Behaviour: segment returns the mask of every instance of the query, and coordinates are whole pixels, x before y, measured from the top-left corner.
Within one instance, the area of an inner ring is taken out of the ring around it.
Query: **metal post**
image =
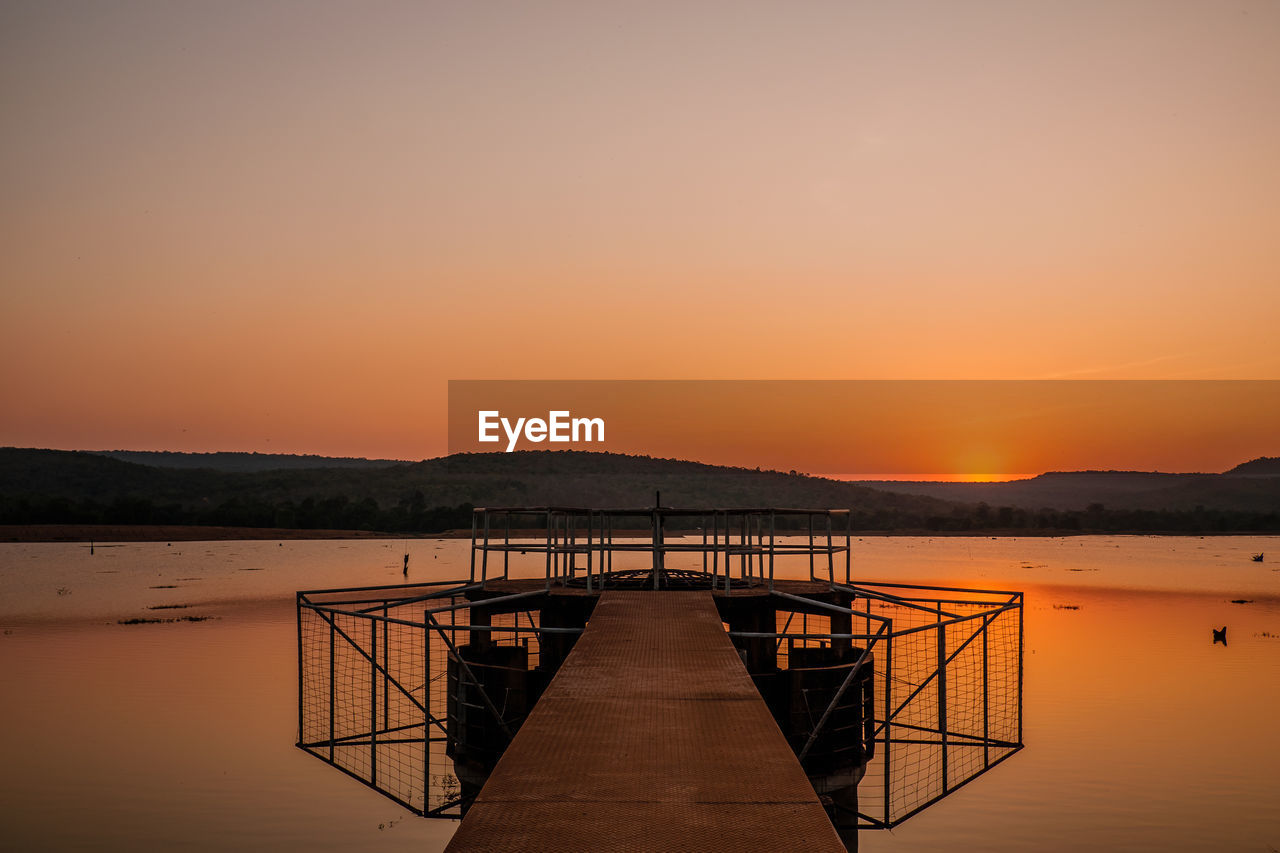
[[[945,795],[950,789],[948,774],[947,693],[946,667],[946,629],[939,611],[938,618],[937,636],[938,686],[938,715],[942,754],[941,761],[943,791]]]
[[[808,529],[808,550],[810,575],[809,580],[811,581],[815,580],[815,569],[814,538],[813,516],[811,512],[807,515]]]
[[[476,545],[477,523],[477,514],[473,510],[472,521],[470,560],[470,573],[469,580],[473,585],[475,581],[475,561]]]
[[[847,511],[846,516],[847,521],[846,526],[845,549],[846,558],[845,563],[845,581],[846,585],[851,584],[851,543],[852,513]]]
[[[764,516],[759,514],[755,516],[755,534],[754,541],[751,545],[751,551],[755,551],[755,563],[752,576],[764,581]]]
[[[329,651],[329,761],[334,762],[335,716],[336,691],[335,684],[335,662],[336,616],[328,621],[330,626]]]
[[[483,529],[484,535],[484,547],[482,553],[481,580],[483,586],[487,581],[487,567],[489,539],[490,535],[490,513],[485,510],[484,517],[484,525]]]
[[[430,785],[430,766],[431,760],[430,721],[432,704],[431,699],[431,663],[430,659],[431,645],[431,632],[426,626],[425,610],[422,629],[424,658],[423,669],[423,704],[427,711],[427,718],[423,720],[423,811],[427,811],[428,801],[428,792]]]
[[[834,577],[834,560],[833,541],[832,518],[829,512],[825,515],[826,525],[827,554],[828,560],[828,573],[830,588],[834,590],[835,586]]]
[[[552,512],[548,509],[546,512],[547,533],[545,541],[546,553],[546,563],[545,570],[547,591],[551,588],[552,576]]]
[[[884,821],[886,826],[890,825],[892,812],[891,803],[891,722],[893,703],[892,697],[893,681],[892,675],[893,667],[892,653],[894,632],[892,618],[886,622],[887,630],[884,658],[884,739],[881,753],[883,757],[883,781]]]
[[[660,576],[664,568],[664,551],[663,518],[659,507],[655,506],[652,519],[653,567],[652,571],[653,579],[653,589],[658,590],[660,586]]]
[[[302,596],[299,592],[296,596],[297,618],[298,681],[298,744],[301,745],[304,741],[304,679],[305,673],[303,661],[303,644],[302,621],[303,615]]]
[[[982,657],[983,679],[982,690],[983,712],[983,747],[984,769],[990,768],[989,698],[989,630],[991,623],[987,622],[982,627]]]
[[[706,516],[700,517],[700,528],[702,535],[702,561],[703,565],[702,569],[704,576],[707,572],[708,564],[707,544],[708,538],[706,524]]]
[[[1021,745],[1023,738],[1023,671],[1024,649],[1024,626],[1023,622],[1024,602],[1023,593],[1019,592],[1017,596],[1018,604],[1017,610],[1018,616],[1018,668],[1017,691],[1018,724],[1017,741]]]
[[[383,652],[383,673],[389,673],[389,633],[390,623],[384,620],[382,624],[383,634],[382,648]],[[384,678],[383,683],[383,725],[384,729],[390,728],[389,717],[389,680]],[[383,612],[384,619],[389,616],[389,606],[384,603]]]
[[[377,620],[370,619],[370,701],[370,784],[376,784],[377,772],[377,663]]]
[[[774,586],[775,539],[776,519],[775,512],[771,510],[770,514],[769,545],[769,588],[772,593]]]
[[[591,593],[592,587],[592,570],[593,566],[592,551],[593,539],[592,534],[594,522],[594,515],[593,511],[589,509],[587,519],[588,523],[587,530],[587,545],[586,549],[587,553],[587,591]]]
[[[731,566],[730,545],[732,533],[730,525],[730,520],[728,511],[726,511],[725,516],[726,523],[725,528],[725,570],[724,591],[729,594],[731,587]]]
[[[755,567],[752,577],[757,577],[763,581],[765,569],[764,536],[764,519],[763,514],[757,514],[755,518]]]
[[[718,578],[719,548],[719,513],[712,511],[712,529],[713,533],[712,540],[711,560],[712,576],[712,588],[714,589]]]

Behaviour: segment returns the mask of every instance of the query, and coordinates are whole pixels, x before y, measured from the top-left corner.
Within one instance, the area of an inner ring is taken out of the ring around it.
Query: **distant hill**
[[[1228,476],[1280,476],[1280,457],[1260,457],[1236,466],[1224,473]]]
[[[861,481],[861,485],[902,494],[912,494],[965,503],[983,502],[992,506],[1008,506],[1026,509],[1084,510],[1092,504],[1101,504],[1110,509],[1143,510],[1193,510],[1197,507],[1236,511],[1270,512],[1280,509],[1280,460],[1263,457],[1240,465],[1223,474],[1109,471],[1053,472],[1026,479],[1006,482],[981,483],[885,481]]]
[[[0,448],[0,497],[33,494],[69,499],[130,497],[193,504],[250,496],[273,501],[346,496],[350,499],[371,498],[381,504],[414,499],[429,505],[521,505],[648,506],[659,489],[666,505],[748,506],[789,505],[946,510],[946,502],[879,492],[841,481],[667,459],[578,451],[524,451],[512,453],[461,454],[413,463],[397,463],[367,467],[341,466],[222,471],[207,467],[189,468],[138,464],[87,452]]]
[[[405,464],[406,460],[373,459],[346,457],[328,457],[315,455],[273,454],[238,452],[189,453],[185,452],[109,450],[87,452],[128,462],[157,467],[176,468],[207,468],[220,471],[238,472],[316,468],[379,468]]]
[[[576,451],[536,451],[457,455],[406,464],[383,459],[368,466],[342,465],[228,470],[143,464],[86,452],[0,448],[0,524],[161,524],[400,531],[430,531],[469,526],[472,506],[539,506],[644,507],[661,491],[663,505],[698,507],[802,507],[850,509],[857,530],[1045,530],[1181,531],[1280,530],[1280,477],[1099,471],[1059,472],[1008,483],[852,483],[802,475],[639,456]]]
[[[238,471],[144,465],[86,452],[2,448],[0,452],[0,523],[147,523],[402,530],[469,526],[472,505],[556,505],[641,507],[651,505],[655,491],[661,491],[663,503],[670,506],[793,506],[850,508],[879,526],[927,527],[930,518],[948,517],[956,508],[942,500],[881,492],[834,480],[649,457],[572,451],[462,454],[419,462],[372,467],[316,467]]]
[[[1118,506],[1129,503],[1134,496],[1216,475],[1107,471],[1083,471],[1079,472],[1051,472],[1026,479],[1003,482],[964,482],[862,481],[861,485],[903,494],[915,494],[968,503],[984,502],[993,506],[1011,506],[1029,509],[1049,508],[1062,509],[1082,509],[1093,503]]]
[[[924,514],[946,512],[951,508],[946,501],[887,493],[836,480],[753,469],[709,465],[696,462],[607,453],[571,451],[528,451],[512,453],[460,454],[409,465],[405,473],[432,484],[435,493],[450,499],[465,499],[477,505],[564,505],[606,507],[651,506],[655,491],[661,491],[663,505],[702,507],[838,507],[866,511],[907,511]]]

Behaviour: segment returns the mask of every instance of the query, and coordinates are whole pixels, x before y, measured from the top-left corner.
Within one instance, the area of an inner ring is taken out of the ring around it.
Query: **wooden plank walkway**
[[[609,591],[602,594],[586,630],[505,753],[446,850],[455,853],[486,851],[803,851],[844,853],[844,848],[800,766],[757,691],[723,628],[710,592]]]

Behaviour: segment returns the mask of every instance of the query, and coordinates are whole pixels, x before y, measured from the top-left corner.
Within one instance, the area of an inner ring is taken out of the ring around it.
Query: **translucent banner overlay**
[[[537,450],[607,451],[853,479],[1005,479],[1059,470],[1221,471],[1258,456],[1280,455],[1280,380],[971,381],[593,380],[504,381],[456,380],[449,382],[449,453]]]

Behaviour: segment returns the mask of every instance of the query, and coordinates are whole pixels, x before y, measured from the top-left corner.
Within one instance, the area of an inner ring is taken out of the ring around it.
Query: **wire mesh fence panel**
[[[990,762],[994,763],[1015,751],[1021,745],[1022,733],[1021,681],[1022,677],[1022,612],[1021,607],[1004,611],[995,617],[987,628],[986,650],[988,697],[987,725],[990,738],[1001,745],[991,747]]]
[[[888,748],[892,773],[890,788],[889,822],[896,821],[919,806],[942,795],[944,787],[943,770],[943,750],[938,735],[941,723],[940,704],[943,695],[942,682],[939,676],[939,630],[933,616],[908,608],[899,607],[893,617],[895,633],[889,638],[892,645],[892,668],[890,676],[893,692]],[[925,629],[903,634],[896,633],[908,627]]]
[[[950,625],[945,631],[944,645],[948,661],[946,665],[946,703],[942,738],[945,744],[945,762],[944,785],[947,790],[955,788],[987,769],[985,745],[986,741],[984,704],[988,687],[982,657],[987,622],[984,617]],[[955,608],[962,612],[974,609],[964,606]]]
[[[1022,598],[1018,593],[831,585],[802,597],[786,592],[761,598],[763,611],[726,610],[751,628],[737,631],[724,623],[817,792],[862,827],[893,827],[1021,749]],[[478,791],[580,633],[591,609],[579,610],[584,589],[553,599],[548,591],[508,592],[462,583],[300,593],[298,601],[299,693],[299,746],[421,815],[458,818]],[[839,797],[856,787],[856,799]],[[737,591],[726,600],[743,601]]]
[[[448,676],[450,651],[467,644],[470,634],[465,628],[470,622],[470,611],[466,599],[460,596],[453,596],[444,601],[432,602],[432,608],[448,607],[448,609],[431,617],[431,628],[423,631],[421,646],[426,656],[425,662],[427,707],[432,719],[440,722],[432,726],[426,752],[427,759],[424,774],[427,784],[425,812],[447,815],[459,815],[463,792],[449,752],[449,699]],[[418,618],[428,620],[424,612]]]
[[[925,599],[915,596],[902,602],[872,601],[867,612],[892,619],[892,627],[875,661],[876,707],[879,752],[868,763],[858,792],[862,826],[892,827],[978,776],[1021,747],[1020,675],[1021,671],[1021,599],[996,593],[983,598],[976,593],[957,599]]]
[[[331,704],[329,650],[332,646],[329,623],[316,611],[299,607],[298,613],[299,627],[299,677],[300,683],[299,744],[305,748],[330,739],[329,715]]]
[[[459,807],[461,788],[446,749],[447,688],[446,676],[450,642],[460,646],[466,642],[467,609],[461,596],[439,595],[424,602],[411,595],[409,603],[394,600],[299,604],[299,746],[419,814]],[[424,612],[428,608],[453,608],[438,616],[439,631],[430,626]]]

